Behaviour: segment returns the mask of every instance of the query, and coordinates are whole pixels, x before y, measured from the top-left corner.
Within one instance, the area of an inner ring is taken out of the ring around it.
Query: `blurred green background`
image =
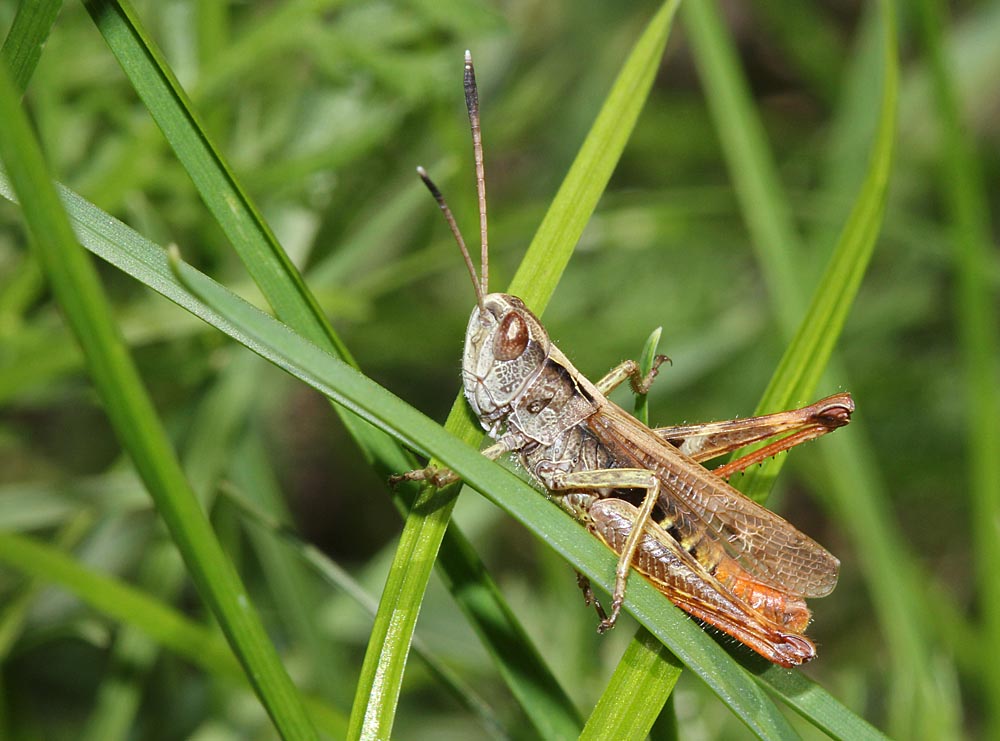
[[[506,286],[633,42],[657,7],[654,3],[286,0],[263,3],[138,2],[135,9],[189,95],[206,129],[270,224],[367,375],[441,422],[459,388],[462,338],[474,295],[451,237],[413,170],[420,163],[438,181],[470,242],[478,230],[470,143],[461,88],[462,51],[473,49],[479,81],[490,219],[492,289]],[[881,521],[866,529],[829,492],[838,469],[820,461],[817,442],[792,453],[770,504],[842,559],[841,583],[831,597],[811,604],[820,659],[804,670],[855,712],[900,738],[986,735],[996,718],[994,607],[976,597],[992,569],[980,519],[991,512],[970,465],[970,362],[997,385],[995,347],[977,345],[986,359],[970,360],[956,257],[964,233],[954,218],[955,154],[942,130],[943,107],[934,87],[927,38],[941,42],[978,180],[959,198],[986,227],[997,218],[1000,3],[970,2],[905,4],[898,8],[902,75],[896,151],[887,211],[874,257],[836,352],[839,363],[815,396],[850,389],[858,406],[853,435]],[[637,129],[544,317],[550,335],[591,379],[639,351],[652,328],[663,326],[660,349],[672,358],[650,393],[651,421],[658,425],[750,415],[785,346],[724,154],[682,10]],[[323,398],[103,262],[101,274],[140,371],[199,491],[262,482],[289,511],[303,539],[318,545],[377,598],[401,523],[381,477],[369,468]],[[0,527],[70,546],[80,564],[144,587],[156,559],[175,557],[96,399],[75,346],[26,242],[17,207],[0,201]],[[856,1],[719,3],[798,230],[801,288],[810,294],[859,188],[870,150],[881,87],[874,6]],[[3,738],[268,738],[274,733],[252,695],[225,684],[166,652],[123,675],[109,658],[122,627],[56,589],[43,589],[0,565]],[[256,290],[81,4],[65,3],[24,98],[57,179],[160,245],[177,244],[185,260],[251,299]],[[484,499],[467,493],[455,515],[578,707],[591,708],[632,632],[629,622],[599,639],[567,565]],[[244,518],[223,498],[210,514],[296,680],[348,713],[370,625],[369,614],[317,578],[301,584],[307,604],[291,604]],[[485,697],[502,719],[519,713],[491,663],[439,584],[433,582],[417,628],[418,637]],[[394,731],[397,738],[471,738],[482,732],[474,719],[412,657]],[[746,729],[687,673],[674,695],[681,738],[741,738]],[[898,616],[878,602],[869,539],[885,537],[894,561],[875,565],[885,579],[904,579],[921,601]],[[987,231],[991,253],[976,272],[995,296],[999,278],[995,232]],[[125,677],[134,706],[103,702],[110,677]],[[206,613],[188,584],[173,603],[194,617]],[[8,28],[18,3],[0,1],[0,28]],[[300,630],[317,632],[321,657],[298,640]],[[104,736],[102,722],[126,734]]]

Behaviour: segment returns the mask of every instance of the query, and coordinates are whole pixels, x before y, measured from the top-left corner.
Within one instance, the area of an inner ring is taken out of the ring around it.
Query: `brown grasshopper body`
[[[597,603],[601,632],[613,626],[622,606],[629,569],[635,568],[680,608],[742,642],[771,661],[789,667],[813,659],[816,646],[803,634],[811,617],[804,598],[826,596],[836,585],[839,563],[835,557],[774,513],[743,496],[723,479],[778,452],[848,423],[854,406],[849,394],[838,394],[802,409],[743,420],[651,429],[607,399],[606,394],[628,379],[636,392],[646,393],[656,373],[656,367],[644,378],[632,360],[622,363],[595,384],[579,373],[551,341],[541,323],[516,296],[487,292],[485,195],[476,88],[471,59],[467,51],[465,85],[475,148],[483,241],[482,273],[477,276],[456,224],[439,191],[421,169],[417,169],[439,203],[466,258],[478,299],[468,323],[463,361],[463,385],[468,402],[495,443],[482,452],[491,458],[515,452],[527,471],[565,509],[620,556],[610,616]],[[713,472],[699,462],[784,433],[785,437]],[[430,479],[439,486],[457,479],[451,472],[428,470],[406,473],[402,479]],[[589,601],[589,585],[581,581]]]

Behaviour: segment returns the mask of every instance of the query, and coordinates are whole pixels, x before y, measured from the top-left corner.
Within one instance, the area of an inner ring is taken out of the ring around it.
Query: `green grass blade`
[[[656,357],[658,353],[659,343],[662,333],[662,327],[657,327],[647,339],[637,361],[640,371],[644,376],[649,374],[652,369]],[[648,393],[635,396],[633,414],[638,419],[645,425],[649,426],[648,411]],[[664,362],[669,364],[669,360]]]
[[[447,530],[438,560],[442,566],[443,577],[465,614],[470,616],[474,628],[488,646],[502,676],[533,722],[545,728],[578,730],[582,721],[572,703],[547,668],[513,614],[503,601],[495,584],[485,573],[485,568],[465,538],[451,525]],[[61,195],[78,231],[78,237],[87,248],[102,258],[246,346],[253,348],[252,338],[214,309],[193,297],[176,279],[168,263],[165,251],[147,240],[133,230],[65,188],[60,188]],[[0,196],[14,198],[8,183],[0,173]]]
[[[604,191],[631,133],[654,80],[679,1],[668,0],[662,6],[634,47],[613,86],[562,184],[535,235],[507,291],[521,298],[540,316],[543,312],[580,236]]]
[[[863,421],[857,420],[852,429],[823,441],[818,450],[824,463],[825,485],[839,513],[842,526],[851,536],[890,650],[891,672],[890,708],[891,726],[906,737],[920,731],[930,737],[954,735],[953,713],[944,702],[933,700],[946,696],[941,687],[947,683],[943,673],[925,671],[930,661],[924,616],[927,612],[915,559],[910,554],[886,505],[887,496],[864,436]],[[888,142],[890,129],[885,120],[893,92],[895,75],[890,30],[883,13],[883,22],[872,42],[880,47],[874,50],[888,72],[881,94],[881,146]],[[878,149],[871,158],[867,183],[871,183],[878,161]],[[771,286],[775,292],[797,292],[797,284]],[[765,495],[770,483],[758,477],[757,497]],[[754,471],[741,484],[749,487],[759,472]],[[759,210],[761,204],[743,204],[744,210]],[[867,76],[873,60],[860,74]],[[804,400],[808,395],[804,389],[798,400]],[[843,379],[844,373],[839,370],[833,375]],[[889,563],[896,565],[890,571],[884,567]],[[767,246],[756,244],[760,251]]]
[[[772,665],[763,670],[758,677],[781,697],[784,702],[812,724],[826,733],[832,738],[848,741],[883,741],[889,737],[854,713],[820,686],[812,681],[802,673],[785,670],[777,666]]]
[[[287,327],[187,265],[177,262],[176,269],[192,292],[226,319],[225,326],[234,327],[245,345],[259,354],[427,457],[433,458],[460,475],[464,481],[496,503],[601,587],[612,589],[615,558],[609,550],[513,473],[486,459],[466,443],[349,366],[316,347]],[[753,679],[709,636],[644,580],[636,580],[630,587],[626,605],[631,613],[685,664],[694,670],[753,731],[764,737],[793,737],[787,722]]]
[[[326,320],[320,307],[218,150],[212,144],[187,97],[127,2],[92,0],[86,5],[102,34],[204,200],[276,314],[311,340],[354,365],[348,350]],[[448,556],[440,560],[448,583],[469,585],[470,580],[481,582],[474,586],[479,603],[467,600],[464,593],[454,592],[459,603],[482,637],[491,638],[495,626],[502,626],[505,637],[517,636],[521,649],[515,653],[504,646],[491,645],[491,652],[501,671],[529,715],[544,726],[568,727],[577,720],[574,708],[485,573],[478,559],[457,530],[441,543]],[[416,462],[390,438],[338,409],[342,422],[381,476],[414,468]],[[318,8],[311,4],[303,3],[285,7],[288,13],[313,15]],[[404,500],[398,496],[394,501],[402,511],[408,509]]]
[[[27,536],[10,533],[0,533],[0,561],[36,580],[60,586],[94,609],[113,620],[140,630],[163,646],[217,678],[243,683],[250,687],[249,680],[220,634],[191,620],[162,602],[127,584],[86,568],[64,552]],[[319,728],[334,738],[342,738],[346,725],[346,717],[316,699],[304,697],[311,715]]]
[[[882,223],[894,151],[899,79],[895,13],[889,0],[880,3],[882,28],[883,91],[876,133],[865,179],[829,262],[818,282],[818,287],[793,339],[787,348],[757,408],[773,410],[788,407],[813,393],[829,361],[871,258]],[[742,489],[752,498],[764,497],[785,458],[778,458],[748,472]]]
[[[80,733],[80,741],[126,741],[129,737],[144,696],[145,682],[160,655],[160,645],[144,631],[134,625],[123,625],[116,635],[108,657],[108,668],[96,692],[95,704]],[[150,542],[137,565],[135,581],[137,587],[165,605],[177,597],[184,585],[184,564],[178,558],[172,543],[165,539],[157,539]]]
[[[192,294],[174,277],[163,251],[122,224],[64,189],[63,194],[77,222],[82,242],[92,251],[162,293],[221,331],[307,383],[393,433],[425,455],[435,455],[484,492],[502,492],[495,501],[592,578],[594,582],[609,589],[614,560],[610,552],[519,479],[447,434],[442,428],[361,375],[189,266],[180,265],[187,284],[197,286],[197,293],[212,297],[212,307]],[[646,626],[741,715],[763,734],[784,723],[770,702],[714,641],[642,580],[631,585],[626,607],[633,612],[641,609]],[[432,443],[427,449],[421,447],[420,439]]]
[[[768,156],[762,125],[753,113],[746,87],[734,71],[738,67],[730,44],[726,43],[719,16],[711,3],[693,3],[685,6],[685,13],[718,126],[743,209],[772,291],[776,315],[788,333],[804,307],[800,293],[787,289],[800,284],[793,259],[799,243],[777,174]],[[757,414],[787,408],[811,396],[829,360],[871,256],[881,224],[892,161],[898,92],[898,66],[892,5],[883,3],[883,46],[884,76],[881,112],[867,176],[833,254],[793,338],[760,401]],[[764,499],[786,457],[779,457],[747,472],[740,486],[751,498]]]
[[[995,456],[1000,447],[1000,393],[998,389],[1000,346],[990,272],[994,250],[990,219],[990,203],[978,154],[961,115],[954,75],[945,56],[941,24],[947,23],[948,9],[939,0],[922,0],[916,5],[921,35],[929,60],[934,94],[943,134],[942,175],[938,182],[950,213],[958,298],[955,310],[962,359],[965,412],[967,421],[968,478],[972,507],[972,527],[982,631],[977,649],[985,687],[981,689],[988,712],[988,736],[1000,735],[1000,583],[996,578],[995,564],[1000,563],[1000,543],[994,527],[1000,516],[1000,469]]]
[[[23,95],[41,56],[42,48],[61,9],[62,0],[24,0],[18,4],[17,11],[0,53],[0,59],[6,64],[13,84]]]
[[[187,96],[144,29],[134,9],[124,0],[88,0],[85,4],[99,30],[141,99],[192,179],[203,201],[227,236],[253,278],[279,317],[319,344],[336,346],[339,356],[349,357],[347,350],[325,322],[317,320],[322,313],[298,272],[231,170],[204,131]]]
[[[659,620],[672,620],[677,624],[653,628],[662,639],[673,645],[681,658],[694,665],[709,684],[762,734],[781,735],[785,727],[779,715],[772,717],[773,707],[751,685],[747,686],[746,677],[738,668],[732,673],[734,666],[708,637],[670,606],[650,588],[640,583],[630,595],[629,605],[636,604],[635,610],[642,609],[643,599],[650,600],[644,609],[651,627]],[[102,214],[91,211],[86,234],[82,237],[97,250],[103,250],[112,261],[117,261],[125,269],[141,275],[143,280],[201,315],[222,326],[251,346],[260,348],[249,334],[202,303],[194,300],[176,285],[165,266],[162,253],[154,247],[146,251],[125,255],[115,250],[115,239],[127,246],[119,250],[132,249],[143,240],[135,235],[128,236],[128,230]],[[590,568],[597,583],[601,583],[599,576],[611,573],[611,557],[600,544],[594,542],[543,501],[529,487],[524,487],[525,501],[541,507],[537,518],[553,518],[553,526],[558,529],[560,523],[582,540],[582,548],[591,547],[599,565]],[[101,229],[107,229],[116,234],[114,240],[100,234]],[[533,524],[536,517],[522,515]],[[87,213],[82,205],[79,212]],[[70,206],[76,215],[77,209]]]
[[[693,45],[703,76],[744,214],[769,283],[778,320],[788,334],[803,303],[792,258],[800,249],[799,240],[758,120],[719,19],[708,2],[684,6]],[[881,221],[893,147],[898,74],[892,5],[882,4],[882,54],[884,74],[878,131],[865,182],[825,275],[794,341],[790,344],[758,409],[761,413],[787,407],[808,399],[828,360],[872,251]],[[823,443],[822,453],[839,464],[829,466],[852,531],[861,552],[879,551],[870,560],[869,575],[884,569],[884,563],[911,564],[890,518],[878,504],[882,499],[861,494],[878,490],[876,478],[866,456],[854,446],[850,455],[845,455],[849,442],[841,435]],[[893,596],[879,614],[887,621],[900,610],[900,605],[910,605],[914,614],[920,613],[920,600],[913,591],[908,568],[901,569],[905,576],[893,575],[881,579],[875,592]],[[765,498],[783,458],[748,473],[740,483],[752,497]],[[821,718],[834,704],[812,702],[818,695],[809,694],[788,701],[820,726],[830,729],[832,720]],[[899,633],[910,637],[905,643],[918,645],[910,618]],[[846,713],[840,720],[845,728],[836,734],[851,737],[850,724],[857,719]],[[897,640],[893,626],[884,621],[887,631]],[[806,698],[809,709],[797,703]],[[908,647],[896,652],[912,654]]]
[[[335,676],[343,670],[341,647],[325,633],[314,618],[327,593],[311,577],[305,564],[285,547],[257,529],[247,529],[248,538],[274,599],[275,607],[289,641],[311,659],[308,666],[311,686],[316,687],[325,697],[340,697],[345,683]],[[239,443],[229,466],[227,479],[237,486],[273,517],[280,517],[282,521],[293,521],[257,425]],[[241,358],[235,358],[227,373],[230,377],[249,376],[252,381],[259,382],[264,366],[257,357],[244,353]]]
[[[640,628],[630,643],[581,734],[580,739],[646,739],[666,702],[672,702],[671,693],[682,670],[682,665],[659,640],[644,628]]]
[[[763,123],[753,113],[753,105],[747,85],[739,73],[740,65],[733,43],[729,39],[716,1],[685,3],[682,8],[684,25],[691,38],[692,50],[720,142],[729,165],[728,172],[742,207],[741,211],[757,251],[758,259],[768,286],[797,285],[799,273],[791,260],[799,241],[789,205],[783,197],[777,170],[769,160]],[[804,306],[803,297],[774,292],[773,297],[776,303],[774,313],[789,334],[794,330],[796,317],[801,316]]]
[[[29,579],[23,584],[19,585],[14,592],[7,595],[0,613],[0,660],[5,661],[9,660],[12,647],[23,630],[26,618],[39,592],[46,585],[41,579]],[[57,547],[67,549],[76,545],[93,525],[94,518],[92,512],[80,511],[66,521],[55,534],[53,540]]]
[[[378,603],[351,575],[317,547],[302,540],[291,526],[251,501],[243,494],[263,481],[266,486],[273,486],[273,473],[265,463],[262,445],[245,446],[257,453],[244,458],[252,464],[243,480],[235,482],[243,491],[227,486],[222,492],[236,506],[243,517],[255,526],[254,530],[287,553],[293,554],[303,563],[307,564],[329,585],[346,594],[374,618]],[[504,727],[493,710],[478,692],[453,671],[415,636],[413,642],[413,651],[429,671],[469,713],[477,718],[485,730],[495,737],[505,737]]]
[[[650,735],[652,727],[663,711],[665,703],[673,703],[671,693],[681,673],[681,665],[668,649],[644,628],[640,627],[631,641],[582,731],[581,738],[594,739],[608,738],[623,739],[643,739]],[[663,327],[657,327],[647,340],[638,359],[641,372],[646,375],[653,365]],[[637,419],[648,425],[648,394],[636,396],[634,412]],[[675,722],[672,711],[668,716]],[[676,737],[675,727],[671,736]]]
[[[671,0],[663,5],[631,52],[508,289],[531,306],[542,312],[618,160],[645,101],[666,41],[677,2]],[[407,519],[383,595],[359,681],[350,732],[350,738],[376,738],[389,735],[402,680],[408,646],[432,564],[449,521],[458,491],[457,486],[441,491],[424,490]],[[464,398],[459,394],[446,423],[446,429],[475,445],[483,435],[470,420]],[[556,729],[538,728],[546,736],[556,735]]]
[[[290,738],[312,738],[316,736],[293,686],[249,601],[236,571],[226,557],[181,470],[169,442],[119,334],[95,270],[77,242],[49,176],[41,153],[4,67],[0,69],[0,155],[20,200],[31,238],[55,294],[86,355],[92,379],[123,447],[128,451],[193,576],[200,593],[215,614],[277,727]]]
[[[0,558],[6,564],[45,582],[63,586],[102,614],[126,624],[134,624],[162,644],[216,676],[238,680],[242,672],[238,663],[220,635],[202,626],[161,602],[119,581],[86,568],[61,550],[25,535],[0,532]]]
[[[77,223],[82,241],[96,253],[261,354],[333,395],[333,387],[318,379],[281,353],[269,350],[254,334],[194,297],[178,284],[168,267],[163,251],[104,213],[64,189],[63,194]],[[630,591],[628,608],[641,612],[649,630],[669,645],[680,658],[687,663],[760,735],[787,736],[787,725],[768,700],[712,640],[645,583],[639,582]],[[613,557],[604,548],[538,496],[534,490],[461,445],[455,450],[435,449],[439,457],[486,491],[504,491],[505,480],[519,496],[512,505],[506,492],[503,501],[510,512],[592,576],[595,583],[609,586],[604,577],[613,572]],[[233,302],[239,313],[246,311],[253,321],[275,328],[280,325],[185,266],[184,270],[191,280],[205,282],[200,291],[215,289],[222,292],[215,300]],[[477,480],[451,453],[468,456],[467,462],[496,472],[500,480]],[[404,424],[409,406],[384,410],[386,429],[410,429]],[[425,419],[427,426],[403,434],[403,439],[425,453],[418,440],[434,435],[436,425]],[[382,389],[370,384],[356,390],[358,403],[367,404],[378,399]],[[300,338],[291,356],[305,352],[307,358],[318,352],[322,364],[334,361]],[[582,566],[586,562],[589,551],[591,566]],[[336,397],[346,402],[347,396]]]
[[[893,696],[905,698],[911,717],[918,715],[925,720],[912,726],[941,728],[924,713],[934,713],[935,682],[926,671],[925,650],[919,622],[925,610],[914,578],[915,566],[884,503],[885,497],[869,453],[858,439],[861,424],[855,424],[855,429],[826,440],[819,447],[845,528],[851,533],[859,552],[893,656],[894,667]],[[830,344],[834,339],[870,253],[879,224],[894,135],[894,108],[898,76],[891,5],[882,5],[881,52],[884,72],[877,137],[864,186],[838,244],[838,257],[831,261],[831,271],[853,258],[844,286],[856,286],[831,299],[839,304],[839,317],[832,317],[830,293],[836,287],[827,274],[814,298],[813,310],[825,311]],[[759,407],[760,411],[786,407],[809,396],[831,346],[800,341],[789,347],[787,358],[796,351],[798,360],[780,365],[770,388],[777,391],[783,383],[796,394],[785,401],[765,400]],[[770,210],[768,204],[783,201],[781,194],[769,192],[778,182],[774,165],[762,153],[767,149],[762,139],[752,138],[742,143],[759,151],[754,157],[726,149],[731,168],[761,166],[772,173],[757,179],[773,185],[761,188],[768,193],[758,200],[741,199],[744,213],[769,220],[785,219],[788,208]],[[738,105],[724,108],[723,126],[750,131],[755,126],[745,119],[754,118],[748,96],[743,94]],[[751,471],[740,484],[758,498],[767,495],[777,467],[771,462],[771,471]],[[799,283],[772,283],[772,292],[791,295],[775,303],[778,314],[782,305],[795,305]],[[798,250],[793,227],[789,223],[781,230],[789,237],[780,250]],[[716,85],[733,85],[732,72],[716,69]],[[761,235],[753,230],[755,247],[761,252],[778,251],[773,244],[760,243]],[[807,335],[810,320],[808,316],[801,326]],[[897,564],[897,569],[886,572],[885,563]],[[818,704],[813,711],[818,718],[823,709]],[[746,179],[760,175],[744,171]],[[704,6],[691,13],[706,13]],[[779,257],[762,257],[762,263]],[[875,210],[865,213],[866,204]],[[812,694],[802,696],[812,701]]]
[[[124,0],[88,0],[87,9],[136,91],[191,178],[202,199],[226,235],[253,279],[277,315],[315,342],[354,365],[350,352],[333,330],[299,273],[201,124],[190,101],[141,23],[133,8]],[[368,455],[389,465],[389,471],[407,465],[407,458],[390,441],[345,416],[344,423]]]
[[[190,426],[191,432],[182,446],[181,459],[188,480],[206,511],[211,511],[214,488],[230,461],[233,438],[253,406],[251,398],[257,387],[253,365],[261,365],[253,356],[245,355],[230,363],[204,398]],[[142,680],[154,667],[158,658],[158,646],[141,631],[129,626],[118,632],[109,657],[109,668],[97,692],[97,700],[80,741],[108,741],[127,738],[143,698],[145,684]],[[137,585],[165,603],[173,604],[180,598],[185,585],[184,566],[170,545],[158,538],[151,541],[137,568]],[[320,647],[309,646],[310,656],[324,657]]]

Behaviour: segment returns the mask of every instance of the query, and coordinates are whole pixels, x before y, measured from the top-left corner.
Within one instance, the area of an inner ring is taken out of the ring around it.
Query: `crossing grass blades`
[[[464,85],[473,142],[481,231],[481,269],[478,273],[448,205],[423,168],[417,171],[440,206],[469,270],[476,296],[466,335],[462,369],[465,397],[494,443],[482,452],[491,460],[512,452],[551,498],[619,556],[610,612],[597,601],[585,576],[577,575],[587,603],[596,606],[600,633],[613,628],[623,605],[629,573],[634,568],[682,610],[726,633],[774,663],[792,668],[816,657],[816,647],[804,633],[811,617],[805,599],[829,595],[838,581],[839,560],[779,516],[747,498],[726,482],[729,476],[774,455],[848,424],[855,405],[850,395],[842,392],[798,409],[744,419],[651,429],[605,397],[626,380],[639,395],[647,392],[666,356],[657,356],[650,372],[644,376],[633,359],[621,363],[595,383],[583,376],[550,340],[541,322],[517,296],[489,292],[487,222],[484,167],[477,87],[471,54],[466,51]],[[428,468],[395,476],[393,480],[429,481],[438,488],[459,480],[452,471]],[[767,439],[769,444],[711,471],[701,463]]]

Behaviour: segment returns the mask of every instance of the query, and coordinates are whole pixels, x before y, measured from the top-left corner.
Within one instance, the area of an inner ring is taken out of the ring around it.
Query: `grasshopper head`
[[[421,166],[417,172],[437,202],[449,226],[467,266],[477,298],[467,329],[463,361],[463,381],[466,398],[485,428],[492,436],[511,410],[510,406],[543,368],[549,352],[549,338],[542,325],[518,297],[500,293],[488,293],[488,253],[485,181],[478,95],[471,53],[466,50],[464,84],[466,102],[472,135],[481,231],[481,267],[478,275],[458,226],[440,191]]]
[[[465,394],[469,403],[485,428],[490,431],[505,414],[509,406],[542,369],[549,352],[549,338],[543,326],[518,297],[500,293],[493,293],[485,296],[482,303],[474,306],[467,329],[463,359],[463,380]]]

